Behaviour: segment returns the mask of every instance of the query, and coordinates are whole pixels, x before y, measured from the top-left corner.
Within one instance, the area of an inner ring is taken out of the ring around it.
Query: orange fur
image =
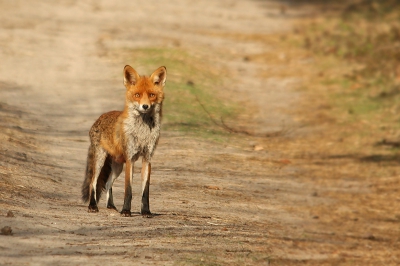
[[[111,163],[111,175],[119,175],[122,164],[126,163],[125,180],[125,199],[123,209],[121,213],[124,215],[130,215],[131,183],[134,162],[141,156],[143,157],[142,180],[143,180],[142,201],[142,213],[150,213],[148,201],[150,173],[150,161],[158,142],[160,130],[160,123],[162,111],[162,104],[164,97],[163,89],[165,85],[166,77],[166,67],[159,67],[150,77],[138,75],[136,71],[130,66],[124,67],[124,84],[126,88],[126,97],[124,111],[113,111],[103,114],[99,118],[93,125],[89,133],[91,144],[89,151],[86,176],[82,190],[84,200],[90,200],[89,211],[97,211],[97,203],[99,199],[101,190],[96,186],[101,184],[105,188],[105,182],[111,182],[108,192],[111,192],[112,181],[102,180],[98,183],[99,174],[104,167],[104,162]]]

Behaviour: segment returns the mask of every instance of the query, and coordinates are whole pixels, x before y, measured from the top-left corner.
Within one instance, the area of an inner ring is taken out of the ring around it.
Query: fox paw
[[[120,216],[127,217],[131,217],[131,211],[129,210],[122,210],[120,214],[122,215]]]
[[[99,212],[98,208],[95,204],[94,206],[90,205],[88,207],[88,212],[94,213],[95,212]]]
[[[146,218],[152,218],[153,216],[151,212],[149,211],[151,210],[141,210],[141,215]]]
[[[118,209],[113,205],[107,205],[107,208],[113,210],[117,211],[118,213]]]

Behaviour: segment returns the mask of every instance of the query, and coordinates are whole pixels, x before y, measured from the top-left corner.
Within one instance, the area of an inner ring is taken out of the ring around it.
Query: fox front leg
[[[151,163],[146,160],[143,157],[142,166],[141,176],[142,186],[142,191],[141,214],[144,215],[151,215],[149,203],[149,193],[150,181],[151,167]]]
[[[132,190],[133,170],[134,165],[134,161],[132,160],[128,160],[126,161],[125,172],[125,190],[124,203],[123,208],[121,212],[121,216],[131,217],[131,210]]]
[[[93,175],[91,184],[89,188],[90,190],[89,197],[89,201],[88,212],[97,212],[99,211],[97,205],[98,200],[97,189],[97,182],[102,169],[106,160],[106,153],[103,149],[99,148],[94,152],[94,156],[92,158],[88,163],[93,164],[93,169],[92,173]]]

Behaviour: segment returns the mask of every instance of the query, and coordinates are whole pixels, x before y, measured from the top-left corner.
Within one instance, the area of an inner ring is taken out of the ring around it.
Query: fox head
[[[127,90],[126,93],[126,103],[130,109],[132,108],[142,114],[150,112],[156,108],[159,109],[162,102],[164,98],[163,90],[166,82],[166,68],[163,66],[160,67],[152,73],[150,77],[144,76],[140,76],[130,65],[125,66],[123,73],[124,75],[124,84]]]

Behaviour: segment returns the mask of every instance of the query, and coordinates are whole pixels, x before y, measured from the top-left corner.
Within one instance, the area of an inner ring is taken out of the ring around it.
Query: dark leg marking
[[[142,179],[142,187],[144,183],[144,185],[142,193],[141,212],[141,214],[147,216],[151,215],[149,201],[149,192],[150,182],[151,168],[151,164],[143,159],[142,164],[142,169],[141,173]]]
[[[125,195],[123,208],[121,212],[121,216],[130,217],[131,215],[131,208],[132,192],[131,187],[132,186],[128,185],[125,192]]]
[[[97,205],[96,201],[94,197],[95,193],[95,191],[93,188],[90,196],[90,202],[88,208],[88,212],[97,212],[99,211]]]
[[[150,182],[147,182],[144,190],[143,193],[142,197],[141,212],[142,215],[151,215],[150,209],[149,206],[149,188]]]
[[[113,210],[118,211],[113,202],[113,199],[112,188],[110,188],[109,193],[109,198],[107,204],[107,208],[110,209],[115,209]]]

